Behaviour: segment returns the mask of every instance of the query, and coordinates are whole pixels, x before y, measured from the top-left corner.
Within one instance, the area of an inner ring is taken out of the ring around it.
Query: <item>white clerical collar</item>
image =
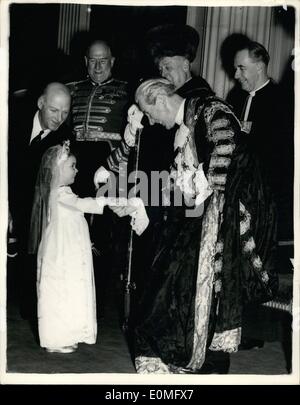
[[[30,144],[34,138],[39,135],[39,133],[43,130],[40,123],[39,117],[38,115],[39,111],[37,111],[34,117],[33,122],[33,126],[30,140]],[[45,138],[51,130],[49,129],[45,130],[41,136],[41,139]]]
[[[256,89],[248,93],[251,94],[253,97],[255,94],[255,93],[265,87],[270,81],[270,79],[268,79],[265,83]]]
[[[182,103],[181,103],[175,118],[175,123],[179,125],[181,125],[183,123],[184,115],[184,111],[185,99],[183,99]]]

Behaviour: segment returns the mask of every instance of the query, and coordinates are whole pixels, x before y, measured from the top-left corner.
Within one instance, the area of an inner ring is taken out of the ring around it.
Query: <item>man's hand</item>
[[[141,129],[143,128],[143,124],[142,126],[141,121],[143,117],[143,112],[139,110],[139,109],[134,103],[129,109],[128,111],[127,120],[130,125],[130,129],[132,133],[136,133],[137,129]]]
[[[106,183],[110,175],[110,173],[102,166],[99,168],[98,168],[94,175],[94,184],[96,188],[97,191],[99,187],[99,183]]]
[[[134,206],[130,205],[130,200],[124,199],[119,199],[118,203],[116,204],[114,204],[108,203],[109,208],[117,215],[120,217],[123,217],[131,214],[137,210],[136,206]]]
[[[142,117],[143,119],[143,114],[134,103],[129,109],[128,111],[128,115],[127,117],[128,123],[125,129],[124,136],[125,141],[129,147],[134,147],[135,143],[136,135],[137,130],[143,128],[143,126],[141,123]]]
[[[119,204],[112,204],[108,203],[108,205],[113,212],[120,217],[131,216],[131,220],[130,225],[131,223],[132,228],[136,233],[137,235],[141,235],[147,227],[149,223],[149,220],[146,213],[143,201],[139,198],[130,198],[129,200],[120,198],[121,199],[117,199]]]

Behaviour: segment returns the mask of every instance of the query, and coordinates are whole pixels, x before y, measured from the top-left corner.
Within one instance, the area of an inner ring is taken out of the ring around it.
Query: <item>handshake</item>
[[[145,208],[143,201],[139,198],[135,197],[127,199],[127,198],[101,197],[97,198],[99,204],[103,205],[107,205],[114,213],[120,217],[123,217],[128,215],[132,218],[130,223],[132,228],[137,234],[137,235],[141,235],[147,227],[149,223],[149,220]]]

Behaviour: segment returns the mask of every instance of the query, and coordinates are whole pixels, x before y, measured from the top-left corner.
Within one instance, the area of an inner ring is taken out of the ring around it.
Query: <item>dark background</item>
[[[24,93],[14,93],[21,89],[26,89],[30,100],[36,100],[48,82],[57,81],[65,83],[85,79],[86,75],[84,56],[88,43],[93,39],[105,39],[110,43],[116,60],[113,71],[114,77],[128,81],[133,92],[139,80],[158,75],[145,46],[145,35],[150,28],[165,23],[172,23],[185,24],[187,16],[187,6],[123,6],[91,5],[89,31],[76,32],[70,42],[70,55],[58,48],[58,43],[60,4],[10,4],[9,71],[9,91],[10,121],[15,119],[14,109],[23,113],[23,104],[27,102]],[[286,168],[281,170],[288,184],[289,193],[282,193],[281,211],[280,240],[293,240],[293,232],[293,139],[293,135],[285,146],[289,149],[290,160],[286,160]],[[281,88],[286,97],[290,101],[289,110],[289,127],[293,129],[294,121],[294,72],[291,68],[292,56],[280,81]],[[281,7],[275,7],[275,22],[283,27],[288,34],[294,37],[295,23],[295,9],[290,7],[286,10]],[[230,75],[227,67],[232,65],[232,59],[234,44],[227,40],[239,37],[239,34],[233,34],[224,42],[220,54],[225,71]],[[228,60],[223,60],[226,55]]]
[[[29,89],[38,94],[47,83],[53,81],[68,82],[85,78],[86,74],[84,62],[84,56],[87,45],[92,39],[107,39],[111,44],[116,60],[114,68],[114,76],[120,79],[133,82],[141,78],[149,77],[155,73],[155,69],[144,47],[145,34],[150,27],[165,23],[186,23],[187,7],[181,6],[107,6],[91,5],[90,28],[89,32],[77,32],[70,42],[70,56],[58,49],[58,37],[60,4],[11,4],[10,9],[10,36],[9,40],[10,80],[10,91],[13,92],[20,89]]]

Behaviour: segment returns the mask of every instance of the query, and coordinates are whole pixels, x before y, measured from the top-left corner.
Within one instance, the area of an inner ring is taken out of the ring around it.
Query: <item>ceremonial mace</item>
[[[124,318],[123,329],[124,331],[128,330],[128,323],[130,312],[130,299],[131,291],[136,289],[136,286],[134,282],[131,282],[132,265],[133,245],[133,236],[134,232],[131,226],[130,230],[130,234],[128,246],[128,270],[124,280],[125,284],[124,291]],[[135,174],[134,179],[134,185],[133,189],[134,191],[133,195],[136,195],[137,180],[138,174],[139,159],[140,145],[140,141],[142,129],[139,128],[137,131],[135,140],[134,151],[135,158],[134,161],[134,170]]]

